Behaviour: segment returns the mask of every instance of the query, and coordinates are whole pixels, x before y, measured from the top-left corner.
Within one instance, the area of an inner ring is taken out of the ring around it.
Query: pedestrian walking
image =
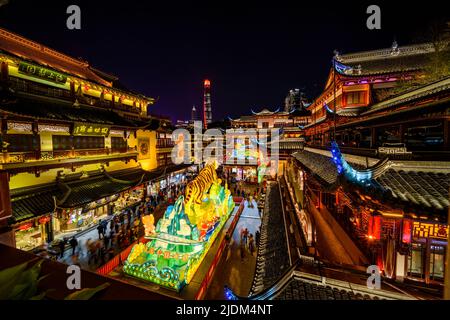
[[[110,238],[106,233],[103,239],[104,241],[105,248],[108,249],[108,248],[110,244]]]
[[[60,258],[63,258],[64,254],[65,247],[67,243],[67,239],[66,238],[62,238],[64,239],[61,239],[58,245],[59,245],[60,253]]]
[[[241,258],[241,262],[243,262],[245,259],[245,246],[243,242],[241,242],[240,249]]]
[[[250,234],[249,239],[249,250],[251,255],[253,256],[253,254],[255,251],[255,246],[254,239],[252,234]]]
[[[128,210],[127,215],[127,223],[130,224],[131,222],[131,216],[132,218],[131,210]]]
[[[98,232],[98,236],[100,240],[104,235],[104,227],[101,219],[100,218],[99,223],[97,228]]]
[[[75,251],[78,245],[78,242],[76,238],[74,237],[76,236],[72,237],[70,241],[70,245],[72,249],[72,256],[75,255]]]
[[[243,241],[245,246],[247,246],[248,240],[249,232],[247,228],[246,227],[243,233]]]

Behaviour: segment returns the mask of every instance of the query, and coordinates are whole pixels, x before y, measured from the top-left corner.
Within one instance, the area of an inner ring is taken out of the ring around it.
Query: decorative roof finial
[[[334,59],[337,61],[341,61],[341,59],[339,51],[335,49],[333,52],[334,54]]]
[[[398,55],[400,53],[400,49],[399,49],[397,41],[394,38],[394,40],[391,47],[391,55]]]

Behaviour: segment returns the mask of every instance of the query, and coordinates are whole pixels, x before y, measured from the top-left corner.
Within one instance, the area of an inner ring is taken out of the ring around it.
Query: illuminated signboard
[[[73,135],[88,135],[103,136],[107,136],[109,135],[110,127],[105,125],[97,124],[76,123],[75,122],[73,133]]]
[[[24,62],[20,62],[19,67],[18,69],[20,73],[28,75],[34,77],[39,78],[61,84],[65,84],[68,77],[64,75],[49,69],[48,69],[35,65]]]
[[[447,239],[448,235],[448,226],[446,225],[430,223],[414,221],[413,226],[413,234],[414,238],[430,238]]]

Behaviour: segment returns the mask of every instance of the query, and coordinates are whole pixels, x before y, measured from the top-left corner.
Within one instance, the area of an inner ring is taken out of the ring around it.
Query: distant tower
[[[211,100],[210,89],[210,82],[208,79],[204,79],[204,89],[203,110],[203,120],[204,128],[206,129],[208,124],[212,122]]]
[[[196,119],[197,121],[197,114],[195,104],[192,108],[191,113],[191,120],[193,123]]]
[[[285,99],[285,112],[289,112],[296,108],[297,108],[300,106],[300,102],[302,98],[302,94],[299,89],[291,89]]]

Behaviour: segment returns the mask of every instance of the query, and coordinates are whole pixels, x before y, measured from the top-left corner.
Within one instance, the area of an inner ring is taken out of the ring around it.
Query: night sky
[[[214,120],[250,113],[250,109],[259,110],[264,107],[275,109],[281,106],[289,89],[301,87],[310,98],[314,97],[324,86],[334,48],[343,53],[389,47],[395,38],[400,45],[426,41],[428,28],[433,21],[441,21],[449,18],[444,2],[423,1],[419,4],[414,1],[366,2],[335,1],[331,2],[316,1],[306,4],[301,1],[212,1],[207,2],[139,1],[128,0],[116,3],[112,1],[39,1],[9,0],[9,4],[0,7],[0,26],[72,56],[85,58],[92,66],[117,76],[126,87],[152,97],[160,98],[152,108],[152,113],[170,115],[173,120],[190,119],[190,111],[194,103],[200,110],[202,102],[202,79],[209,78],[212,82],[212,110]],[[67,30],[66,25],[66,7],[71,4],[79,4],[82,12],[82,30]],[[381,30],[366,29],[366,6],[376,3],[381,7]]]

